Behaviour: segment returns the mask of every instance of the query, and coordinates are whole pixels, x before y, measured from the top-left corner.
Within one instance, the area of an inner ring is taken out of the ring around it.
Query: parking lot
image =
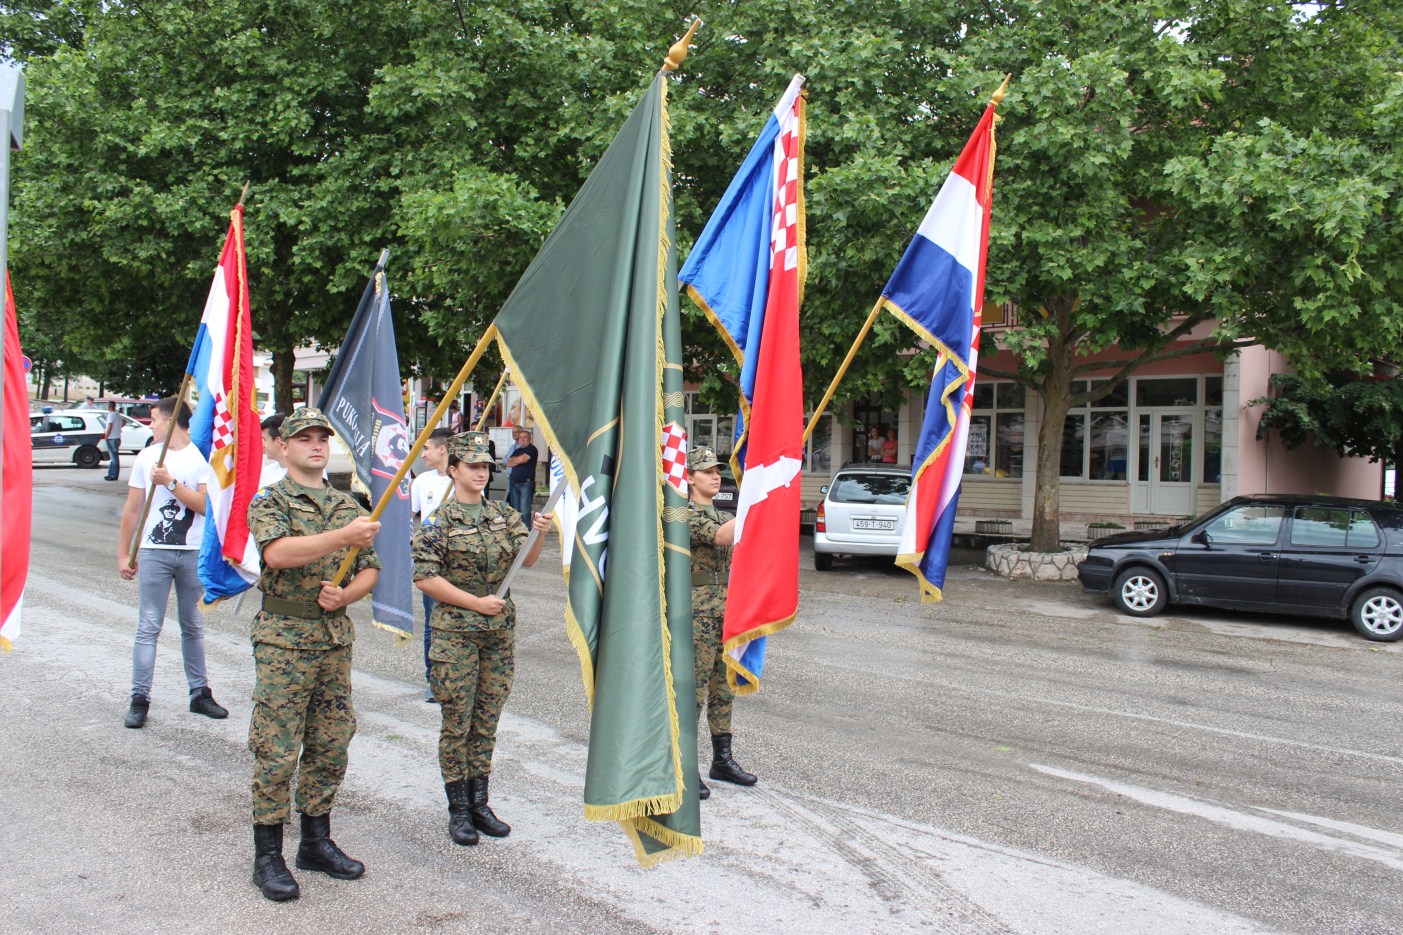
[[[186,713],[173,622],[161,643],[151,721],[141,732],[122,729],[137,592],[115,576],[115,521],[122,491],[91,470],[36,469],[34,555],[21,642],[0,663],[0,704],[8,714],[0,755],[7,810],[0,846],[14,855],[0,899],[0,931],[437,932],[455,931],[1125,933],[1396,932],[1403,898],[1403,821],[1390,792],[1402,774],[1400,644],[1365,643],[1343,622],[1172,609],[1151,621],[1122,616],[1075,585],[1000,580],[984,569],[977,551],[958,552],[942,604],[921,605],[912,577],[881,560],[839,561],[833,572],[814,572],[805,539],[799,620],[772,639],[763,691],[736,703],[736,758],[762,778],[754,789],[716,788],[703,813],[704,856],[643,872],[617,829],[582,820],[580,798],[588,724],[576,657],[564,634],[562,592],[554,545],[519,584],[518,678],[501,729],[492,794],[513,835],[466,850],[449,844],[436,761],[437,710],[421,701],[421,657],[364,624],[356,646],[355,696],[360,724],[336,818],[337,840],[370,867],[364,880],[346,884],[302,874],[303,899],[274,907],[249,884],[247,717],[252,679],[247,612],[219,607],[208,620],[211,685],[232,716],[216,723]]]

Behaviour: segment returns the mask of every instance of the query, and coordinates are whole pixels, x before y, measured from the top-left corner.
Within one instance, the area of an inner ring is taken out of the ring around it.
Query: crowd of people
[[[331,837],[330,813],[347,768],[347,751],[357,725],[351,698],[352,645],[356,634],[346,609],[372,592],[381,566],[373,544],[380,527],[356,499],[328,483],[326,470],[333,430],[323,412],[305,408],[262,420],[264,458],[259,490],[249,508],[249,529],[259,551],[261,603],[252,624],[255,683],[248,744],[252,754],[253,882],[270,901],[295,899],[301,891],[283,856],[283,833],[295,805],[301,821],[295,867],[350,881],[364,874],[364,863],[345,854]],[[500,461],[486,432],[454,430],[451,425],[433,431],[424,448],[425,469],[411,484],[411,504],[419,524],[413,538],[414,583],[423,596],[426,698],[440,707],[439,763],[448,807],[448,836],[464,847],[511,832],[489,805],[489,780],[498,724],[514,680],[516,607],[502,583],[520,552],[526,568],[536,563],[554,517],[532,510],[538,454],[529,429],[517,428],[513,447]],[[190,407],[170,397],[154,406],[152,427],[159,437],[175,422],[163,462],[157,445],[141,451],[132,470],[118,535],[119,576],[139,583],[140,597],[127,728],[143,728],[149,716],[156,650],[172,585],[176,594],[191,712],[212,718],[228,717],[208,686],[197,567],[211,467],[189,440]],[[721,638],[735,518],[712,504],[720,485],[719,461],[710,448],[699,448],[688,457],[697,718],[705,715],[713,751],[708,777],[748,787],[758,780],[734,761],[730,715],[734,694],[727,681]],[[485,493],[497,468],[509,471],[508,502],[493,501]],[[348,581],[333,586],[337,569],[355,551]],[[142,507],[151,484],[154,494],[143,520]],[[698,776],[701,798],[711,792]],[[140,524],[139,548],[131,549]]]

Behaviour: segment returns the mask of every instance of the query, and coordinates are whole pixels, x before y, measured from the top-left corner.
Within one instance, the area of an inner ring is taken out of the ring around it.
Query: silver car
[[[835,555],[873,556],[897,556],[899,549],[901,529],[910,482],[910,468],[881,464],[855,464],[839,469],[822,491],[824,495],[816,512],[814,532],[814,562],[816,570],[831,570]]]

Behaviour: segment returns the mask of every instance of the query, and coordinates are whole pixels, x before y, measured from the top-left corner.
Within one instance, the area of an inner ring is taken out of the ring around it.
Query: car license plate
[[[853,528],[859,530],[891,531],[896,528],[896,519],[862,518],[855,518],[852,522]]]

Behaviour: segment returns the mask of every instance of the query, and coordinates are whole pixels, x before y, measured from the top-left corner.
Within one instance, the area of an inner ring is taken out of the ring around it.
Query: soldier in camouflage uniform
[[[255,757],[252,791],[255,850],[253,881],[267,898],[279,901],[298,897],[300,890],[282,857],[283,826],[289,816],[289,784],[301,761],[295,801],[301,816],[301,837],[295,865],[300,869],[320,871],[339,879],[356,879],[364,872],[364,864],[345,855],[330,837],[329,813],[347,767],[347,748],[357,726],[350,693],[354,627],[346,615],[346,607],[368,594],[378,578],[380,563],[371,545],[379,527],[349,495],[328,486],[323,479],[332,429],[321,411],[306,407],[289,416],[281,425],[279,445],[287,460],[287,476],[259,492],[249,507],[250,531],[259,548],[264,569],[257,585],[264,595],[251,632],[257,673],[248,745]],[[358,549],[350,580],[338,588],[329,584],[351,547]]]
[[[433,636],[429,651],[432,689],[441,706],[440,764],[449,806],[449,836],[459,845],[478,844],[478,832],[495,837],[507,836],[511,827],[498,819],[488,805],[488,780],[499,717],[514,680],[514,604],[494,595],[527,538],[529,532],[520,514],[509,506],[483,497],[493,463],[486,432],[465,432],[448,439],[448,472],[454,483],[453,492],[420,527],[413,540],[415,586],[435,600],[431,621]],[[522,561],[526,567],[535,564],[545,540],[539,535]],[[543,533],[551,529],[551,515],[536,513],[531,525]]]
[[[695,658],[695,678],[698,719],[705,710],[713,748],[713,758],[708,777],[747,786],[756,784],[757,776],[747,772],[733,759],[731,725],[732,707],[735,694],[728,681],[722,643],[726,596],[735,531],[735,516],[714,506],[712,501],[720,489],[720,462],[712,448],[700,447],[690,452],[687,460],[689,487],[689,521],[692,558],[692,597]],[[699,780],[699,798],[708,799],[711,791]]]

